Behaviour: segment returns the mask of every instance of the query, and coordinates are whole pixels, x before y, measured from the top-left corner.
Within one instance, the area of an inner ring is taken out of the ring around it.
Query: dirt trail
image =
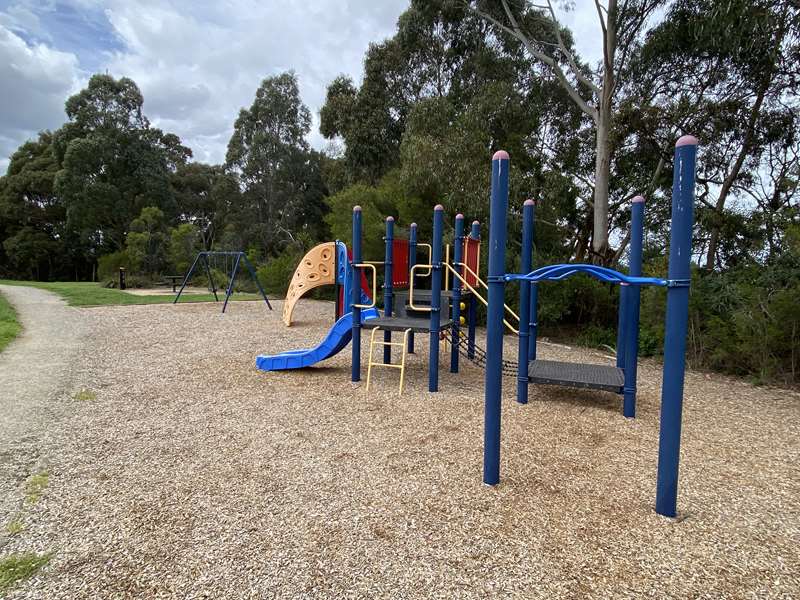
[[[71,380],[70,374],[77,358],[86,329],[85,318],[78,310],[68,307],[64,301],[50,292],[30,287],[0,285],[0,290],[16,309],[23,330],[18,338],[0,354],[0,517],[6,518],[20,501],[22,481],[34,471],[42,460],[41,452],[42,440],[48,435],[54,421],[58,420],[62,406],[56,401],[66,392]]]

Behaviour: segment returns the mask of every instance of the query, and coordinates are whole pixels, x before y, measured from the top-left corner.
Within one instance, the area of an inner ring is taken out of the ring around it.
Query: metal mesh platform
[[[612,366],[593,364],[588,364],[543,360],[537,360],[529,362],[528,373],[530,383],[557,385],[571,387],[598,389],[621,393],[624,385],[624,374],[622,369]]]
[[[365,329],[371,329],[377,327],[382,330],[395,331],[403,331],[410,329],[415,332],[427,333],[430,332],[430,318],[396,317],[384,317],[368,320],[363,327]],[[440,330],[444,330],[449,329],[452,325],[452,320],[442,320],[440,326]]]

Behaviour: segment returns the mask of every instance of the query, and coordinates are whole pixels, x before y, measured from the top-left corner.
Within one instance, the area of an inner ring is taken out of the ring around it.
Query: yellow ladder
[[[375,334],[380,328],[376,327],[371,330],[369,358],[366,388],[366,392],[369,392],[372,367],[374,366],[400,369],[399,395],[402,395],[403,390],[408,338],[411,329],[405,329],[403,336],[403,342],[388,342],[380,340],[375,341]],[[373,362],[373,350],[374,346],[384,347],[389,346],[402,347],[402,357],[401,364],[377,362]]]

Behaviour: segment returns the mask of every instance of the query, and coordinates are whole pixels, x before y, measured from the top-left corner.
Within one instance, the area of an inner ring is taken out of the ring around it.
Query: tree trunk
[[[598,112],[598,118],[596,140],[596,157],[593,217],[593,238],[592,247],[595,254],[603,262],[608,253],[608,224],[609,202],[610,153],[609,140],[609,124],[610,112],[605,107],[601,106]]]
[[[596,156],[594,202],[593,240],[592,245],[596,260],[604,265],[610,258],[608,235],[609,185],[611,156],[610,137],[612,122],[612,105],[616,84],[614,66],[617,44],[617,0],[609,0],[607,16],[605,21],[603,63],[603,81],[598,97],[596,125]]]

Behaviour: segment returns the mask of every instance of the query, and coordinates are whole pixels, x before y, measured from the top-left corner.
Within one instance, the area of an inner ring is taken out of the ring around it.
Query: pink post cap
[[[362,209],[360,205],[357,205],[353,207],[353,212],[360,212]]]
[[[633,203],[643,203],[645,202],[645,198],[641,195],[637,195],[630,201]]]
[[[459,220],[459,219],[463,220],[464,219],[464,215],[460,213],[458,213],[455,218],[455,219]]]
[[[509,154],[504,150],[499,150],[493,154],[492,160],[509,160]]]
[[[697,138],[691,135],[684,135],[678,139],[676,143],[676,147],[691,145],[698,145],[698,141]]]
[[[414,222],[413,221],[410,225],[411,228],[416,228],[417,226],[418,225]]]
[[[480,225],[480,222],[478,220],[474,220],[472,223],[472,225]]]
[[[441,204],[437,204],[434,208],[435,211],[443,211],[444,209],[442,205]]]
[[[524,203],[524,206],[531,206],[535,205],[535,201],[532,199],[526,199]]]
[[[389,222],[394,222],[394,217],[392,216],[388,216],[387,218],[386,216],[386,221]]]

